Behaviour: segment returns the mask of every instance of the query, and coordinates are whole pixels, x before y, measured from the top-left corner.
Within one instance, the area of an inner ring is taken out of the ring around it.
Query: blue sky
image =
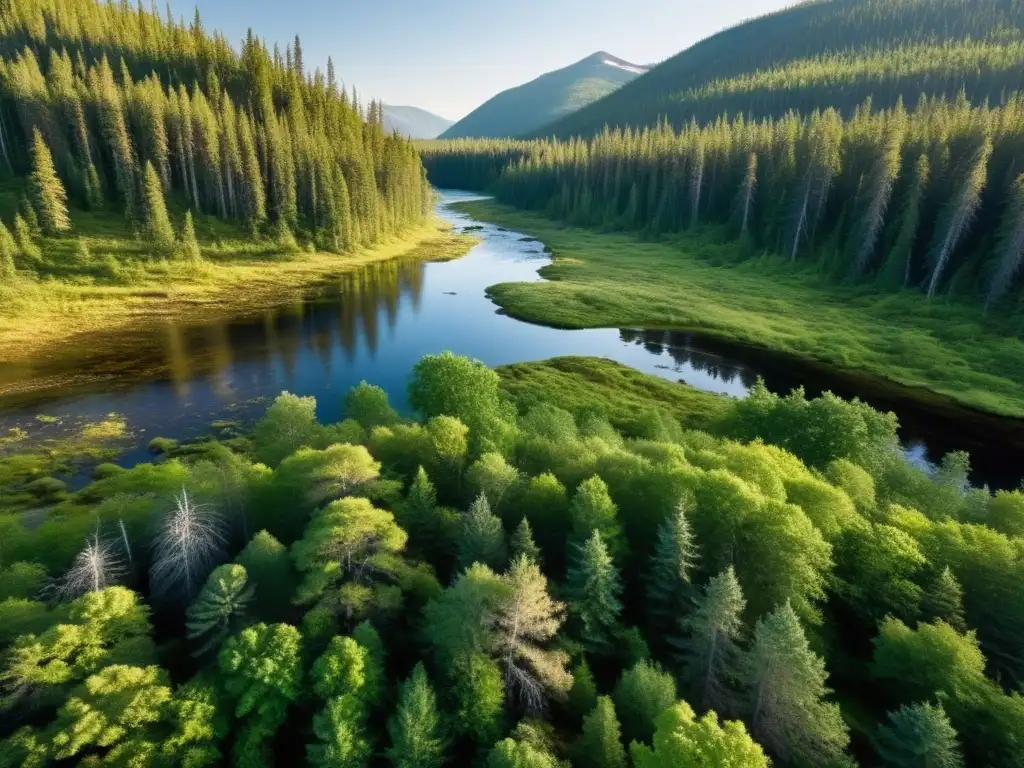
[[[601,50],[638,64],[655,63],[736,22],[790,5],[792,0],[597,0],[519,0],[499,3],[483,0],[197,0],[205,28],[222,30],[236,47],[250,25],[258,36],[282,46],[299,33],[307,66],[325,66],[328,55],[333,58],[339,77],[359,90],[363,102],[375,96],[389,103],[417,106],[456,120],[496,93]],[[194,5],[177,0],[171,4],[176,14],[191,19]]]

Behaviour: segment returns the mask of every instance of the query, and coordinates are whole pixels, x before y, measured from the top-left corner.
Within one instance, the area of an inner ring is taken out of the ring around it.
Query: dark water
[[[935,461],[950,449],[971,451],[978,481],[1002,487],[1016,487],[1024,454],[1024,422],[981,415],[936,399],[920,400],[924,393],[686,332],[619,329],[565,331],[523,323],[501,314],[485,296],[486,287],[499,282],[538,281],[537,269],[549,262],[542,244],[451,210],[448,204],[474,196],[447,191],[437,209],[455,227],[482,226],[475,232],[483,241],[461,260],[433,265],[399,260],[363,268],[312,291],[305,300],[269,311],[195,324],[179,323],[87,340],[71,352],[23,366],[0,365],[0,391],[31,391],[0,400],[0,432],[22,424],[38,431],[37,414],[67,419],[121,413],[144,444],[152,435],[186,438],[206,433],[212,420],[254,418],[281,390],[316,396],[321,420],[336,420],[343,392],[364,378],[385,388],[399,409],[406,407],[405,387],[409,370],[422,355],[448,349],[496,365],[566,355],[603,356],[666,379],[680,380],[704,390],[742,397],[760,375],[773,391],[785,392],[800,384],[813,396],[827,389],[846,397],[859,396],[877,407],[897,412],[903,426],[901,437],[913,459]],[[124,457],[130,462],[145,455],[141,447]]]

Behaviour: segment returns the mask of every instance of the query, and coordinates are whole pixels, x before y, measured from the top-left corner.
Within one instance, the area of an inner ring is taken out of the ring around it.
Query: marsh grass
[[[14,278],[0,284],[0,359],[9,363],[27,361],[53,345],[71,341],[80,334],[138,326],[155,321],[261,308],[285,300],[309,285],[372,262],[401,257],[440,261],[460,257],[476,242],[473,238],[456,234],[434,219],[371,248],[343,255],[313,251],[308,246],[284,252],[273,237],[255,238],[245,229],[209,216],[195,216],[195,225],[203,259],[184,259],[156,251],[132,231],[120,210],[72,211],[73,231],[65,237],[40,239],[43,260],[18,271]],[[9,222],[17,209],[20,192],[9,183],[0,188],[0,217]],[[172,218],[179,227],[185,209],[172,205]]]
[[[607,233],[570,226],[488,201],[459,204],[460,209],[476,217],[537,237],[553,251],[554,262],[540,271],[547,281],[493,285],[487,292],[510,316],[564,328],[625,327],[689,329],[870,374],[945,395],[964,405],[1002,415],[1024,416],[1024,312],[1001,316],[989,315],[963,301],[927,298],[915,292],[878,294],[869,288],[831,283],[825,275],[769,254],[743,261],[738,245],[726,242],[720,230],[708,229],[671,240],[653,242],[618,233]]]

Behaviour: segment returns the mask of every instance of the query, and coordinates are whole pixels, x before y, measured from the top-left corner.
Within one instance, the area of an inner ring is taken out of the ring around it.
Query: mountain
[[[401,134],[414,139],[430,139],[437,138],[440,134],[453,125],[455,122],[416,107],[391,105],[384,104],[383,109],[383,117],[385,132],[390,133],[396,130]]]
[[[635,65],[603,52],[598,52],[565,68],[544,74],[532,81],[499,93],[443,133],[441,138],[484,137],[506,137],[526,134],[575,111],[615,91],[647,71],[646,67]]]
[[[902,97],[908,109],[915,106],[922,94],[955,98],[963,90],[971,103],[1001,103],[1024,79],[1024,2],[1020,0],[819,0],[754,19],[710,37],[653,68],[648,75],[530,134],[535,137],[593,135],[606,126],[647,126],[666,118],[678,129],[694,119],[703,124],[725,113],[757,118],[779,116],[792,109],[807,113],[819,108],[836,107],[848,115],[870,96],[875,107],[893,106]]]

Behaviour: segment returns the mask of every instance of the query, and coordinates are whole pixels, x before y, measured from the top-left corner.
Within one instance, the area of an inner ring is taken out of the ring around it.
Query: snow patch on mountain
[[[602,64],[608,65],[632,73],[640,75],[645,74],[648,70],[645,68],[632,65],[623,62],[606,58],[602,60]]]

